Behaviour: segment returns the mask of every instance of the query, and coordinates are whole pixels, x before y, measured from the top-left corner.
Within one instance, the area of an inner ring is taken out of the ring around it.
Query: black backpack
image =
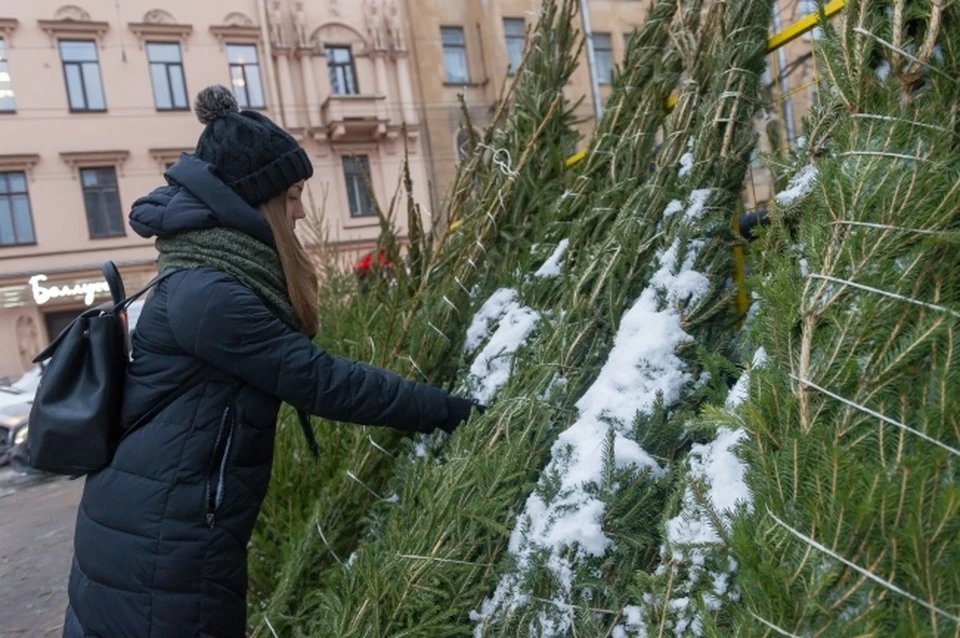
[[[129,305],[175,271],[169,271],[156,277],[141,290],[127,298],[119,271],[111,261],[101,267],[112,297],[110,301],[82,313],[34,359],[34,364],[47,361],[30,411],[26,444],[29,465],[38,470],[77,477],[103,469],[110,463],[117,445],[124,436],[152,418],[177,397],[179,392],[172,393],[123,433],[120,414],[126,370],[129,359],[129,342],[126,311]],[[191,385],[188,381],[180,387],[185,390]]]

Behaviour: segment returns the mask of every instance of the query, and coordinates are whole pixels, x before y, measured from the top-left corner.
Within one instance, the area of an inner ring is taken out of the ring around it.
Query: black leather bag
[[[28,462],[34,469],[76,477],[103,469],[109,464],[122,435],[120,414],[129,348],[126,317],[127,307],[173,271],[155,277],[145,288],[126,298],[121,276],[113,262],[107,262],[101,268],[110,290],[112,300],[81,314],[43,351],[34,359],[34,363],[47,362],[30,411],[27,438]]]

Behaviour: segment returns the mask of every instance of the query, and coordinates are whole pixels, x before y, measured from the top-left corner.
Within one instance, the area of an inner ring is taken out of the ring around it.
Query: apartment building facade
[[[469,137],[458,96],[463,94],[473,126],[480,132],[490,124],[492,110],[502,88],[522,60],[527,29],[534,26],[542,0],[406,0],[408,14],[418,16],[410,25],[413,37],[411,51],[417,71],[421,119],[426,125],[424,136],[427,141],[434,195],[442,203],[448,195],[456,172],[456,164],[466,153]],[[768,57],[770,66],[764,81],[769,104],[758,112],[756,122],[762,151],[776,150],[796,140],[799,123],[816,97],[815,70],[811,52],[812,35],[807,35]],[[636,28],[641,26],[653,0],[586,0],[585,7],[589,11],[601,103],[609,96],[614,67],[622,63],[629,40]],[[584,139],[580,148],[585,147],[594,123],[591,83],[585,51],[566,91],[570,101],[585,97],[576,113]],[[753,165],[743,193],[748,206],[760,204],[772,197],[770,174],[757,161]],[[815,0],[780,0],[771,29],[771,34],[816,10]]]
[[[357,253],[374,245],[379,228],[373,201],[388,201],[401,178],[404,150],[408,148],[418,198],[425,200],[427,179],[406,33],[400,0],[212,0],[208,2],[135,0],[80,0],[75,4],[0,0],[0,377],[15,377],[30,367],[33,356],[78,314],[108,296],[98,265],[110,259],[119,265],[130,293],[155,275],[155,249],[127,228],[127,214],[135,199],[164,183],[163,171],[193,146],[202,129],[191,109],[194,94],[213,82],[232,87],[241,107],[262,110],[300,140],[314,163],[315,176],[308,184],[310,203],[323,208],[326,237],[344,251]]]

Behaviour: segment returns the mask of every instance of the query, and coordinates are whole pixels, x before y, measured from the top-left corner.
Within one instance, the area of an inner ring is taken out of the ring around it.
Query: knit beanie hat
[[[199,121],[206,126],[197,143],[195,156],[215,166],[221,179],[253,207],[283,193],[299,181],[309,179],[313,174],[313,168],[306,153],[292,136],[264,115],[248,110],[241,111],[232,92],[222,85],[212,85],[200,91],[196,98],[194,108]]]

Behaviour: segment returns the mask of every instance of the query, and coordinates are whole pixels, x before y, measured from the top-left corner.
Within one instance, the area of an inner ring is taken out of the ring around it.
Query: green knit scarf
[[[157,266],[159,273],[169,269],[191,269],[201,267],[210,267],[232,275],[261,298],[270,310],[279,318],[295,330],[301,330],[287,291],[286,281],[280,258],[276,250],[241,231],[221,227],[217,228],[182,232],[168,238],[158,238],[156,244],[159,254]]]

